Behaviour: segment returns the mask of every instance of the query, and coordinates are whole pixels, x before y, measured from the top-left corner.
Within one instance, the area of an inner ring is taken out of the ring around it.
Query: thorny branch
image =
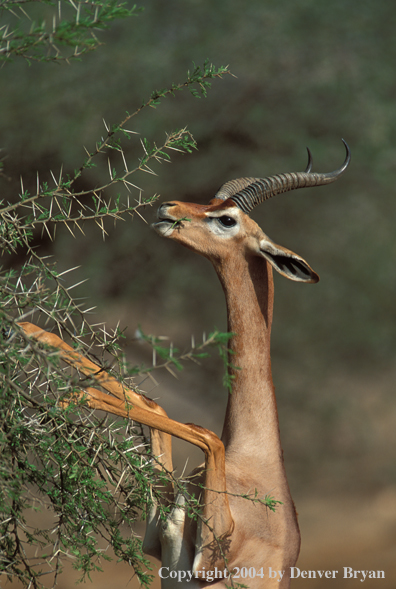
[[[60,358],[84,374],[88,373],[95,386],[102,386],[107,392],[111,392],[121,399],[120,393],[125,401],[125,417],[133,419],[133,399],[139,396],[134,390],[123,387],[122,394],[114,389],[115,379],[107,373],[88,361],[78,352],[67,352],[57,347],[64,344],[61,340],[55,340],[49,336]],[[196,484],[197,493],[190,494],[186,488],[187,481],[194,486],[194,479],[197,474],[187,479],[177,479],[173,473],[164,468],[158,457],[152,456],[153,462],[160,466],[160,478],[172,481],[175,498],[182,494],[186,499],[186,508],[188,512],[188,517],[201,520],[210,530],[213,534],[216,548],[226,564],[232,587],[234,587],[231,571],[227,567],[227,555],[223,545],[224,540],[216,536],[215,532],[210,523],[203,518],[200,498],[201,490],[206,488],[200,484]],[[82,401],[82,406],[87,400],[90,408],[100,408],[106,410],[101,402],[96,407],[96,395],[99,394],[98,400],[102,398],[101,392],[88,386],[81,380],[74,389],[72,396],[64,396],[60,404],[66,407]],[[171,508],[176,506],[175,502],[164,502],[157,486],[153,486],[151,492],[160,511],[160,516],[166,519]],[[240,496],[247,500],[263,504],[273,511],[279,502],[268,496],[263,499],[258,496],[257,491],[253,494],[247,494]],[[41,342],[43,332],[33,325],[23,323],[17,327],[22,328],[21,333],[25,339],[28,332],[29,338],[36,339]],[[115,485],[116,481],[108,472],[108,477]],[[123,475],[118,481],[116,491],[120,487]],[[212,344],[215,340],[215,334],[209,338]],[[102,480],[105,480],[100,470],[98,472]],[[106,393],[110,403],[112,397]],[[199,348],[204,348],[205,342]],[[96,453],[95,458],[99,453],[99,448]],[[109,407],[108,412],[113,412]],[[103,463],[99,458],[99,464]],[[47,337],[42,341],[47,341]]]
[[[213,345],[220,349],[223,341],[217,332],[198,345],[192,342],[190,351],[180,353],[171,346],[165,351],[154,337],[140,335],[161,359],[152,366],[128,367],[120,343],[123,333],[118,326],[112,332],[103,324],[93,324],[89,317],[91,309],[71,291],[80,284],[67,285],[64,273],[58,272],[54,263],[33,245],[32,238],[39,227],[54,240],[57,226],[64,225],[73,235],[76,229],[83,234],[85,222],[95,222],[105,238],[107,218],[115,222],[140,213],[157,199],[157,195],[145,197],[134,175],[142,173],[154,174],[157,163],[168,162],[173,151],[191,152],[196,143],[186,128],[168,134],[158,143],[142,138],[128,128],[143,109],[156,108],[163,99],[187,88],[194,95],[205,96],[211,80],[230,73],[227,67],[215,68],[206,61],[203,68],[195,66],[184,82],[156,91],[140,106],[116,125],[111,126],[104,122],[106,133],[73,173],[50,173],[43,181],[37,176],[36,186],[25,186],[22,177],[20,194],[10,203],[0,202],[0,247],[2,255],[17,253],[25,258],[20,267],[0,273],[0,574],[13,580],[17,579],[26,587],[43,588],[42,578],[51,574],[53,587],[65,561],[70,561],[83,580],[100,567],[110,545],[116,557],[129,563],[144,588],[152,581],[139,539],[131,531],[132,524],[151,503],[158,475],[145,432],[138,424],[125,420],[121,423],[88,409],[83,400],[77,401],[77,393],[93,384],[94,378],[64,367],[56,351],[46,348],[24,335],[18,327],[19,322],[34,320],[57,332],[79,352],[125,386],[132,386],[131,378],[163,368],[173,373],[187,361],[199,362]],[[0,26],[0,60],[8,61],[12,55],[40,61],[66,60],[58,46],[63,3],[57,3],[58,13],[51,26],[31,24],[26,35],[10,25]],[[74,57],[98,45],[94,31],[122,14],[123,6],[114,1],[88,3],[71,1],[67,4],[75,13],[64,27],[64,47],[73,47]],[[85,186],[92,186],[92,168],[97,164],[109,170],[109,179],[94,188],[81,188],[80,178],[87,173]],[[131,165],[124,141],[137,138],[141,151],[141,157]],[[0,0],[0,8],[24,14],[26,0]],[[31,514],[36,510],[53,515],[39,529],[32,524]],[[199,500],[190,497],[188,504],[193,517],[200,517]],[[172,473],[164,473],[181,493],[184,486]],[[0,179],[9,179],[2,160]],[[160,493],[155,489],[154,500],[160,501]],[[75,398],[66,408],[62,401]],[[98,544],[100,539],[105,540],[105,548]],[[123,193],[114,195],[115,186]]]

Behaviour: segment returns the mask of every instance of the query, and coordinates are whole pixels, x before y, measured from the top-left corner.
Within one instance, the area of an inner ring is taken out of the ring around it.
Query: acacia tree
[[[55,240],[58,224],[64,225],[77,238],[85,223],[94,223],[105,238],[107,218],[116,222],[131,216],[141,216],[145,208],[156,200],[156,196],[143,197],[134,175],[141,171],[152,172],[157,162],[169,161],[173,151],[190,152],[196,147],[191,133],[185,128],[166,134],[162,141],[143,138],[134,132],[134,119],[149,107],[158,106],[167,96],[186,89],[194,96],[205,96],[212,80],[230,72],[226,67],[216,68],[207,62],[201,67],[195,65],[184,81],[154,92],[115,125],[105,123],[105,133],[87,153],[79,168],[68,173],[67,161],[58,175],[48,171],[46,177],[37,177],[36,186],[24,186],[22,170],[20,192],[9,202],[0,201],[0,248],[3,256],[18,254],[22,264],[0,274],[0,575],[33,588],[55,585],[65,561],[71,559],[82,579],[101,566],[101,560],[110,558],[109,546],[116,557],[129,563],[145,588],[152,578],[146,571],[148,564],[142,553],[140,540],[131,531],[131,524],[144,513],[152,498],[152,489],[156,481],[155,458],[151,456],[147,438],[138,424],[106,418],[87,410],[84,401],[73,395],[91,384],[93,379],[65,366],[58,350],[41,344],[27,336],[20,326],[23,321],[32,322],[58,334],[75,349],[126,386],[131,386],[136,373],[153,370],[153,366],[127,366],[121,347],[122,330],[109,331],[104,324],[93,325],[89,318],[90,303],[76,299],[67,272],[58,272],[56,262],[42,254],[33,239],[40,230]],[[8,14],[10,21],[0,27],[0,59],[10,68],[14,59],[45,61],[70,61],[99,46],[97,31],[106,28],[113,20],[137,15],[138,9],[114,0],[75,3],[71,0],[57,3],[42,0],[31,7],[38,23],[39,9],[43,14],[39,24],[16,19],[16,12],[24,14],[28,9],[26,0],[0,0],[2,15]],[[222,334],[214,334],[199,346],[182,355],[162,347],[155,337],[141,335],[162,359],[155,367],[180,368],[184,360],[204,356],[211,345],[224,346],[226,339]],[[94,166],[107,166],[109,177],[103,185],[93,187],[92,170]],[[137,141],[142,149],[137,161],[128,161],[123,147],[127,141]],[[37,524],[37,514],[44,511],[53,513],[45,526]],[[2,162],[0,176],[8,176]]]

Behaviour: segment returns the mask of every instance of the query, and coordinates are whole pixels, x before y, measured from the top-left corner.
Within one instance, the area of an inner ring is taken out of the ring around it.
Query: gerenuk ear
[[[296,254],[289,250],[272,242],[268,237],[266,237],[260,241],[259,248],[259,252],[272,266],[277,272],[290,279],[296,281],[311,283],[315,283],[319,281],[319,277],[312,269],[305,260]]]

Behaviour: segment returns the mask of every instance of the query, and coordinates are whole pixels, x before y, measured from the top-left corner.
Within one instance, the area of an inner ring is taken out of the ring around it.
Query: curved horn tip
[[[341,167],[341,171],[344,171],[348,166],[351,160],[351,151],[349,147],[347,142],[342,138],[342,141],[345,147],[346,151],[346,156],[343,164]]]
[[[346,154],[345,159],[343,163],[340,168],[328,174],[324,174],[323,177],[326,177],[329,181],[333,181],[339,178],[339,177],[346,169],[349,165],[351,160],[351,152],[349,147],[347,143],[343,138],[342,141],[344,145],[346,150]]]
[[[307,147],[306,147],[308,154],[308,163],[306,168],[304,171],[304,173],[310,173],[312,169],[313,161],[312,154],[309,148]]]

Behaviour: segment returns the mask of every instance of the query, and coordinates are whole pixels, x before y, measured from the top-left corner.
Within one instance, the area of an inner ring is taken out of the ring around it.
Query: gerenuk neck
[[[229,356],[230,367],[229,371],[232,378],[232,391],[229,396],[222,437],[227,452],[230,456],[234,453],[252,455],[252,448],[258,460],[265,464],[283,463],[279,432],[279,427],[276,403],[271,371],[270,346],[270,339],[273,309],[273,284],[272,269],[266,261],[258,257],[252,256],[250,258],[231,256],[226,261],[215,265],[226,296],[228,323],[228,331],[234,334],[230,342],[232,352]]]

